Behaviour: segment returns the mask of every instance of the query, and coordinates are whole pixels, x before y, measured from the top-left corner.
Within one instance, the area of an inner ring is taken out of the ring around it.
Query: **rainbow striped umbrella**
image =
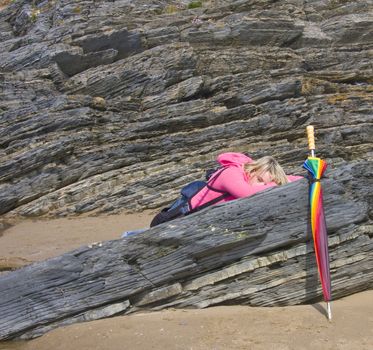
[[[307,131],[309,135],[309,147],[311,151],[311,156],[304,162],[303,167],[308,170],[311,179],[310,184],[310,212],[311,226],[318,269],[322,287],[324,299],[327,303],[328,319],[331,320],[331,283],[329,263],[328,241],[326,224],[323,205],[323,194],[320,180],[325,172],[327,165],[325,161],[319,158],[315,157],[315,147],[313,135],[313,127],[308,127]]]

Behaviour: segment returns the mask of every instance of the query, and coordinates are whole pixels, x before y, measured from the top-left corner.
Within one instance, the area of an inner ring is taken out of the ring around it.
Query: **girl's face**
[[[254,171],[250,174],[250,178],[249,183],[252,184],[265,184],[269,183],[273,181],[272,177],[270,173],[266,171],[259,173],[258,173],[255,171]]]

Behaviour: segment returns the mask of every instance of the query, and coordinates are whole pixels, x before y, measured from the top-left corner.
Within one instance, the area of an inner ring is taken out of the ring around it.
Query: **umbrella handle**
[[[314,131],[314,127],[311,125],[310,125],[306,127],[307,132],[308,142],[309,149],[311,152],[312,157],[316,156],[315,155],[315,144]]]

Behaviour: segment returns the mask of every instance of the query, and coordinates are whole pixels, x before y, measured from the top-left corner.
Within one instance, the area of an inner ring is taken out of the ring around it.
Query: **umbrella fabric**
[[[328,242],[326,225],[324,213],[322,188],[320,180],[324,173],[327,166],[326,162],[319,158],[315,157],[309,157],[304,163],[303,167],[308,170],[311,177],[310,190],[310,200],[311,222],[311,226],[317,263],[325,302],[329,302],[331,299],[331,284],[329,262]]]

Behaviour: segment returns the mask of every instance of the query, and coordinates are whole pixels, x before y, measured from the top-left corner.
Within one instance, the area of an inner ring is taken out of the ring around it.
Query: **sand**
[[[12,1],[13,0],[0,0],[0,11],[6,8]]]
[[[255,308],[244,306],[222,306],[199,310],[168,310],[117,317],[91,322],[78,324],[54,330],[37,339],[25,342],[0,342],[0,349],[33,350],[75,350],[160,349],[186,349],[191,350],[224,349],[286,350],[290,349],[351,350],[373,350],[373,291],[366,291],[333,302],[333,319],[330,323],[325,316],[324,303],[287,307],[265,308]],[[12,268],[58,255],[83,245],[105,240],[118,239],[123,231],[147,227],[154,213],[145,212],[140,214],[134,214],[47,220],[27,220],[19,222],[3,232],[0,237],[0,269]]]
[[[48,220],[25,220],[17,223],[0,234],[0,262],[6,258],[10,261],[20,259],[24,259],[30,262],[44,260],[51,257],[57,256],[81,246],[106,240],[119,239],[124,231],[133,230],[149,227],[151,219],[154,215],[151,211],[137,214],[114,215],[95,217],[63,218]]]

